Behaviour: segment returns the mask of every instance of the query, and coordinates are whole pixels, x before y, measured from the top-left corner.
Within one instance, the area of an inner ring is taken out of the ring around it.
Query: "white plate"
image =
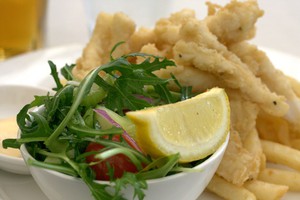
[[[59,68],[66,64],[70,64],[74,63],[81,53],[83,45],[69,45],[71,46],[66,46],[39,51],[14,58],[6,61],[0,64],[0,85],[11,83],[12,84],[20,84],[50,88],[54,86],[54,82],[50,76],[50,69],[47,63],[48,60],[52,60]],[[0,200],[18,200],[22,199],[43,200],[47,200],[32,178],[31,176],[27,176],[14,174],[0,170]],[[300,59],[283,53],[268,49],[263,49],[266,50],[268,55],[275,66],[283,71],[288,75],[300,79]],[[199,197],[198,200],[218,200],[220,198],[208,192],[204,192],[204,194]],[[300,199],[300,193],[294,193],[290,192],[282,199],[287,200],[296,200]]]
[[[4,119],[12,117],[16,115],[21,109],[25,105],[29,103],[34,99],[34,95],[46,95],[48,90],[47,89],[35,86],[29,86],[5,84],[0,84],[0,119]],[[2,169],[13,173],[22,174],[29,174],[29,171],[27,167],[20,154],[20,157],[16,157],[0,154],[0,169]]]

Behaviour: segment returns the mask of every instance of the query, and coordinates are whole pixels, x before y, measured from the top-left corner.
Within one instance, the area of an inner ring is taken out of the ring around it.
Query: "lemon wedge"
[[[150,155],[151,157],[156,158],[177,153],[181,154],[179,162],[189,162],[201,159],[215,152],[222,144],[224,142],[229,131],[230,117],[230,108],[228,98],[224,90],[220,88],[212,88],[212,89],[187,100],[175,103],[145,109],[136,111],[131,111],[126,114],[136,126],[136,132],[135,139],[144,152]]]

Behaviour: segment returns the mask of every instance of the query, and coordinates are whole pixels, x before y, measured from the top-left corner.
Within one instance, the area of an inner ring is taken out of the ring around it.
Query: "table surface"
[[[256,45],[274,49],[299,57],[300,57],[300,14],[299,10],[300,6],[300,1],[296,0],[277,0],[273,1],[267,0],[258,0],[258,3],[261,9],[265,11],[264,15],[257,23],[257,32],[256,37],[251,41]],[[85,44],[89,38],[89,33],[87,25],[87,19],[84,4],[88,0],[51,0],[48,5],[47,20],[47,31],[45,47],[52,47],[74,43],[78,43]],[[204,0],[181,0],[181,4],[173,9],[178,11],[180,8],[187,7],[196,8],[199,12],[201,17],[206,15],[206,6]],[[211,2],[223,5],[229,2],[229,0],[211,0]],[[120,10],[124,6],[120,3]],[[164,4],[159,7],[165,6],[169,5]]]
[[[268,0],[258,0],[259,5],[265,12],[264,16],[257,21],[257,34],[255,38],[252,42],[256,45],[277,50],[300,58],[300,12],[298,11],[300,7],[300,1],[296,0],[276,0],[272,1]],[[46,19],[46,35],[45,48],[49,48],[73,44],[84,44],[88,42],[89,38],[88,24],[84,5],[84,2],[92,0],[49,0]],[[194,5],[200,5],[199,9],[200,15],[205,16],[206,11],[205,0],[180,0],[187,5],[180,7],[194,7]],[[223,5],[230,0],[211,0],[211,2]],[[120,9],[123,7],[120,4]],[[132,0],[128,0],[127,3],[131,1]]]

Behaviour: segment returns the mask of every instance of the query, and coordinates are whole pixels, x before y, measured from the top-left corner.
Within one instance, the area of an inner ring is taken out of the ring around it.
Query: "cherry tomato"
[[[138,171],[136,167],[131,161],[128,157],[123,154],[118,154],[116,155],[111,157],[95,165],[90,166],[94,172],[95,172],[97,181],[98,180],[110,180],[109,174],[108,165],[114,169],[114,175],[113,177],[114,179],[122,177],[125,171],[126,172],[136,173]],[[101,145],[100,144],[91,142],[86,148],[86,152],[97,151],[101,150],[101,149],[105,147]],[[100,160],[96,158],[95,159],[94,155],[91,155],[86,158],[86,160],[88,163],[92,162],[96,162]]]

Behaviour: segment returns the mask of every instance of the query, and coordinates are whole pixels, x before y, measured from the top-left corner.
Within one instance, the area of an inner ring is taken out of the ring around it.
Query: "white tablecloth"
[[[253,42],[254,43],[260,46],[270,48],[296,56],[300,58],[300,0],[258,0],[261,10],[262,8],[265,12],[264,16],[257,21],[257,34]],[[87,43],[89,36],[87,26],[87,19],[83,3],[91,0],[49,0],[47,19],[47,30],[46,47],[50,47],[74,43]],[[206,12],[205,0],[181,0],[181,4],[180,7],[191,7],[199,11],[201,16],[205,16]],[[223,5],[230,0],[211,0],[211,2]],[[167,4],[161,3],[158,7],[167,6]],[[116,9],[122,9],[123,5],[120,4]],[[133,0],[125,0],[123,2],[129,3]],[[134,9],[142,9],[140,8],[134,8],[131,12],[138,12]],[[110,3],[110,0],[107,0],[106,3]],[[101,2],[105,0],[97,0]],[[159,2],[167,2],[165,0]]]

